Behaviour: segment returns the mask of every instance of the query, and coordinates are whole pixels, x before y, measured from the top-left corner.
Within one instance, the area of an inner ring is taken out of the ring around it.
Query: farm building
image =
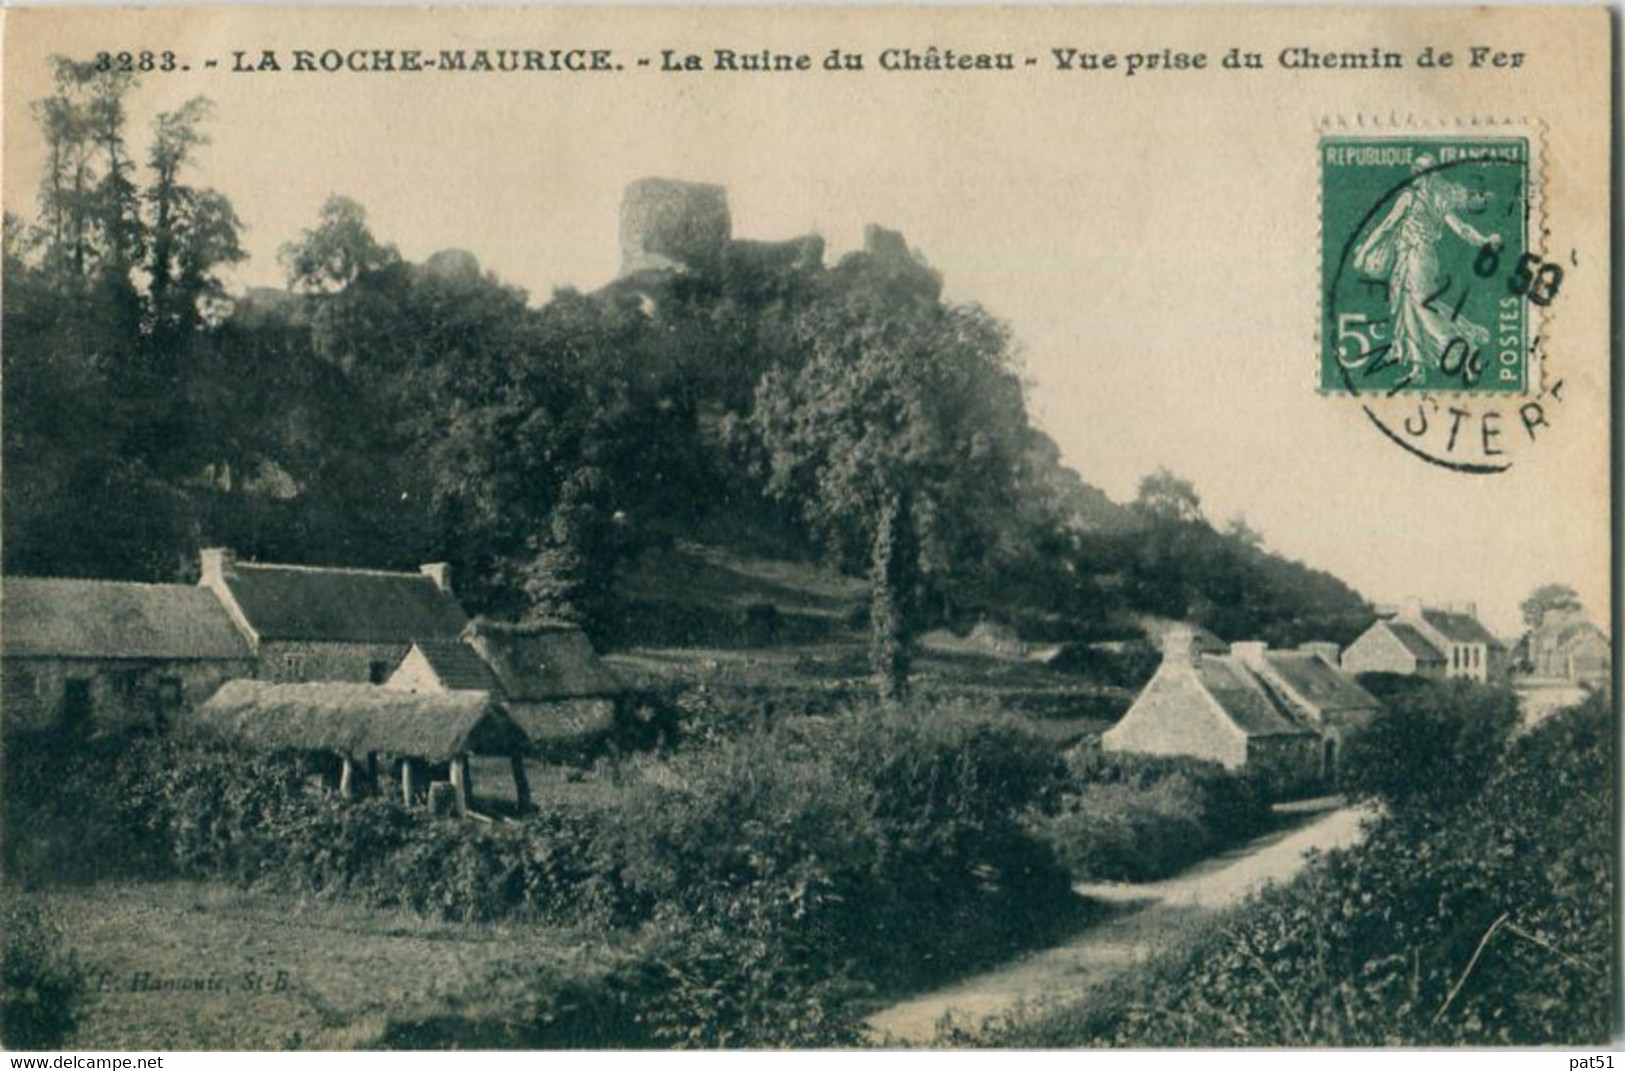
[[[461,644],[418,644],[389,682],[390,686],[421,691],[452,691],[477,687],[491,688],[537,749],[546,751],[548,744],[572,742],[610,732],[624,685],[598,656],[585,634],[576,627],[560,625],[519,625],[479,619],[468,625]]]
[[[239,562],[230,550],[214,548],[201,551],[200,586],[214,592],[253,647],[257,678],[275,681],[324,681],[381,684],[390,677],[415,642],[456,641],[468,619],[451,591],[447,566],[437,563],[409,572]]]
[[[1172,629],[1165,633],[1163,662],[1122,719],[1100,738],[1104,750],[1168,756],[1185,756],[1217,761],[1229,769],[1257,773],[1284,795],[1333,778],[1346,734],[1364,725],[1377,708],[1377,701],[1328,661],[1323,644],[1294,651],[1275,651],[1260,643],[1237,643],[1225,654],[1204,654],[1192,633]]]
[[[343,796],[381,793],[386,774],[398,784],[408,807],[422,799],[430,782],[442,769],[453,788],[458,812],[467,812],[472,791],[468,765],[470,755],[504,756],[510,758],[519,807],[531,805],[523,758],[528,740],[517,724],[484,692],[411,693],[365,684],[337,683],[281,683],[241,680],[227,683],[182,722],[189,731],[260,749],[314,753],[337,759],[336,788]]]
[[[1508,649],[1477,620],[1476,607],[1470,603],[1438,608],[1425,607],[1414,597],[1396,610],[1382,615],[1342,653],[1342,668],[1349,673],[1379,672],[1452,679],[1497,680],[1505,678],[1508,666]]]
[[[1543,615],[1540,625],[1529,633],[1525,640],[1525,657],[1533,676],[1553,680],[1563,680],[1578,684],[1599,685],[1609,678],[1612,656],[1608,637],[1577,608],[1553,608]]]
[[[252,674],[252,651],[219,602],[208,592],[192,586],[71,579],[7,577],[0,581],[0,680],[3,684],[3,712],[7,731],[60,729],[76,736],[109,729],[164,729],[183,709],[209,697],[226,680]]]

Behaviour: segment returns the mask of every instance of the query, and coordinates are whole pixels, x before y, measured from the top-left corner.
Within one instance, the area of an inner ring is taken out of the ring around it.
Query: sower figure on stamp
[[[1391,360],[1410,367],[1407,379],[1420,376],[1426,364],[1438,366],[1453,340],[1459,338],[1467,348],[1462,356],[1485,345],[1490,338],[1488,329],[1460,316],[1440,291],[1446,281],[1439,279],[1437,249],[1446,228],[1474,247],[1501,245],[1500,234],[1483,235],[1457,214],[1460,209],[1483,202],[1489,195],[1449,181],[1430,170],[1436,161],[1425,153],[1416,159],[1411,171],[1419,176],[1399,194],[1387,216],[1366,238],[1355,253],[1354,266],[1362,275],[1386,279],[1391,319]]]

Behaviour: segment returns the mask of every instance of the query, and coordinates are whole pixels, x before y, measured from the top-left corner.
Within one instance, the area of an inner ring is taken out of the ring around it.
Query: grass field
[[[111,885],[26,894],[59,920],[90,981],[79,1027],[65,1047],[86,1050],[312,1049],[372,1047],[380,1043],[390,1026],[467,1013],[469,1002],[490,1003],[490,975],[505,968],[575,978],[600,975],[620,954],[599,940],[568,931],[530,926],[440,924],[405,915],[242,891],[218,885],[177,882]]]

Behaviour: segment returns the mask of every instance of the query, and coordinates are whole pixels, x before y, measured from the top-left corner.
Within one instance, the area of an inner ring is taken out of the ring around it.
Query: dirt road
[[[1197,865],[1173,878],[1149,883],[1084,883],[1076,887],[1081,894],[1114,906],[1110,916],[1065,943],[886,1008],[867,1020],[881,1044],[929,1044],[945,1017],[968,1028],[1035,1002],[1073,999],[1176,939],[1187,927],[1240,900],[1268,883],[1289,880],[1304,864],[1304,853],[1311,849],[1328,850],[1357,842],[1363,811],[1345,807],[1307,816]]]

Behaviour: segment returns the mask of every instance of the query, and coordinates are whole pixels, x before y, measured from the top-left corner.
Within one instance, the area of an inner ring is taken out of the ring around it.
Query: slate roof
[[[1394,621],[1389,621],[1385,623],[1390,633],[1420,661],[1444,662],[1445,655],[1412,626]]]
[[[1422,619],[1449,640],[1458,643],[1475,643],[1498,647],[1502,646],[1501,642],[1474,617],[1470,615],[1435,609],[1423,609]]]
[[[155,584],[77,579],[6,577],[0,580],[0,653],[12,657],[58,657],[116,659],[211,660],[251,659],[249,646],[216,596],[210,591],[189,585]]]
[[[487,665],[471,647],[460,641],[420,641],[415,644],[437,677],[448,690],[494,691],[498,686],[498,682]]]
[[[520,727],[484,692],[416,693],[390,690],[376,685],[341,683],[277,683],[253,680],[229,681],[181,723],[186,730],[260,748],[334,751],[359,756],[373,751],[443,762],[461,753],[509,755],[523,752],[529,742]]]
[[[479,620],[470,625],[463,636],[494,673],[504,700],[519,702],[616,695],[622,691],[622,683],[600,659],[580,629],[558,626],[526,626]]]
[[[455,640],[468,621],[457,601],[423,574],[237,562],[226,578],[227,587],[250,626],[263,639],[371,643],[407,643],[424,640]]]
[[[1266,651],[1264,657],[1269,667],[1299,696],[1323,712],[1349,710],[1374,709],[1380,706],[1379,702],[1348,675],[1315,653],[1294,651]]]
[[[1197,670],[1199,682],[1221,707],[1232,722],[1248,736],[1265,736],[1313,734],[1313,730],[1301,725],[1286,714],[1238,658],[1207,655],[1200,658]]]

